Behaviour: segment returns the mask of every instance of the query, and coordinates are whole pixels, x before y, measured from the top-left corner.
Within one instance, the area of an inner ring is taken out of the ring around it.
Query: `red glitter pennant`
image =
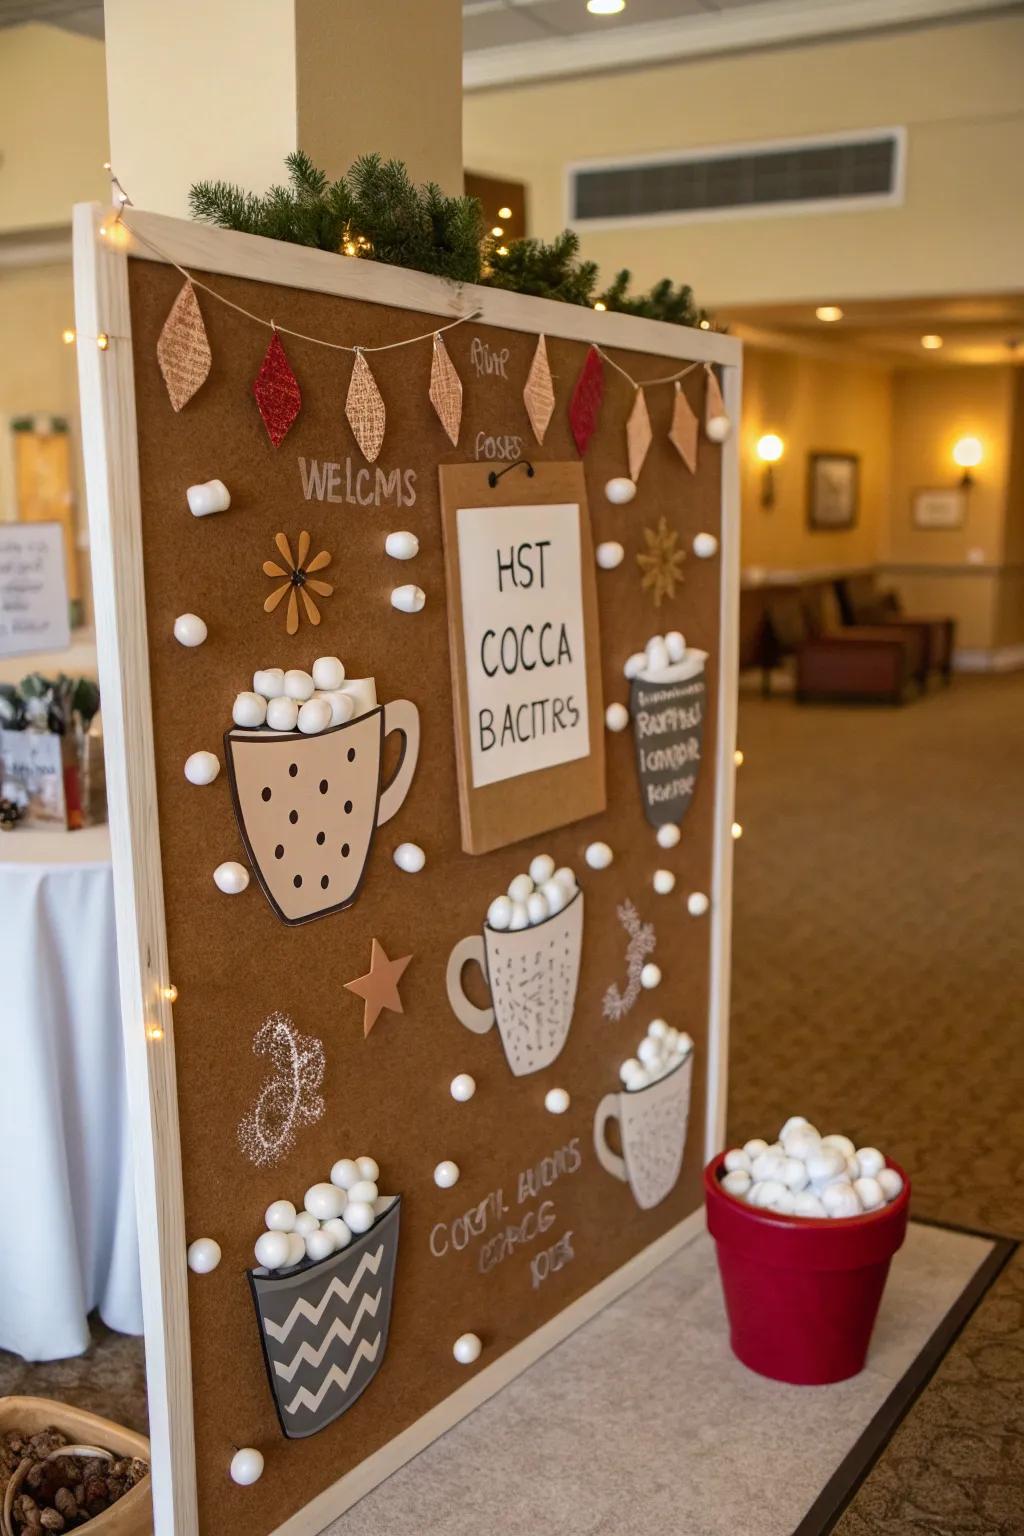
[[[261,417],[273,445],[278,448],[299,414],[302,400],[300,387],[288,361],[277,331],[272,336],[254,383],[253,391]]]
[[[592,346],[589,350],[576,382],[569,406],[569,419],[572,432],[580,457],[584,455],[589,441],[595,430],[603,397],[604,381],[604,368],[598,348]]]

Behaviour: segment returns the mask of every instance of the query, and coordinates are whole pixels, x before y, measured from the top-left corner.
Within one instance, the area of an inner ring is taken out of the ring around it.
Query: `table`
[[[107,827],[93,827],[72,833],[21,828],[0,835],[0,1104],[0,1167],[4,1168],[5,1241],[0,1245],[0,1346],[33,1361],[80,1355],[91,1343],[86,1315],[96,1308],[109,1327],[126,1334],[143,1332],[136,1218],[118,996],[112,872]]]

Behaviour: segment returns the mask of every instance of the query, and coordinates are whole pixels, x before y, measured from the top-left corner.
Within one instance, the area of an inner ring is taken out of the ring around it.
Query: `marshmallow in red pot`
[[[783,1125],[777,1141],[770,1144],[758,1137],[726,1152],[721,1185],[729,1194],[759,1208],[810,1218],[846,1219],[880,1209],[897,1198],[903,1188],[903,1179],[897,1171],[886,1167],[884,1155],[875,1147],[857,1148],[851,1139],[839,1133],[822,1134],[803,1116],[792,1116]]]

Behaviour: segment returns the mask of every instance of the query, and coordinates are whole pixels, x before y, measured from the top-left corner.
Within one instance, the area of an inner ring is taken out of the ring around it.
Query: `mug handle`
[[[418,761],[420,738],[419,713],[415,705],[408,700],[400,699],[385,704],[383,715],[384,738],[396,730],[401,731],[403,739],[402,749],[394,775],[380,795],[376,826],[381,826],[391,819],[401,807],[407,795]]]
[[[625,1161],[608,1146],[604,1133],[608,1120],[619,1117],[619,1094],[613,1092],[604,1096],[597,1109],[594,1124],[594,1140],[595,1150],[599,1161],[605,1170],[623,1182],[627,1182],[628,1178]]]
[[[480,1009],[467,998],[462,986],[462,972],[465,965],[471,961],[477,962],[486,979],[486,959],[484,941],[482,935],[474,934],[461,939],[452,950],[447,966],[446,983],[449,1002],[460,1023],[473,1032],[484,1035],[495,1023],[495,1014],[493,1008]]]

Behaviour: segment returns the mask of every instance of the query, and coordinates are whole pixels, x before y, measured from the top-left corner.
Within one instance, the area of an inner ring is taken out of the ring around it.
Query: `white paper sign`
[[[65,574],[63,529],[59,523],[0,523],[0,657],[65,649],[70,645],[69,608]]]
[[[479,787],[590,755],[578,504],[459,508],[457,521],[473,787]]]

